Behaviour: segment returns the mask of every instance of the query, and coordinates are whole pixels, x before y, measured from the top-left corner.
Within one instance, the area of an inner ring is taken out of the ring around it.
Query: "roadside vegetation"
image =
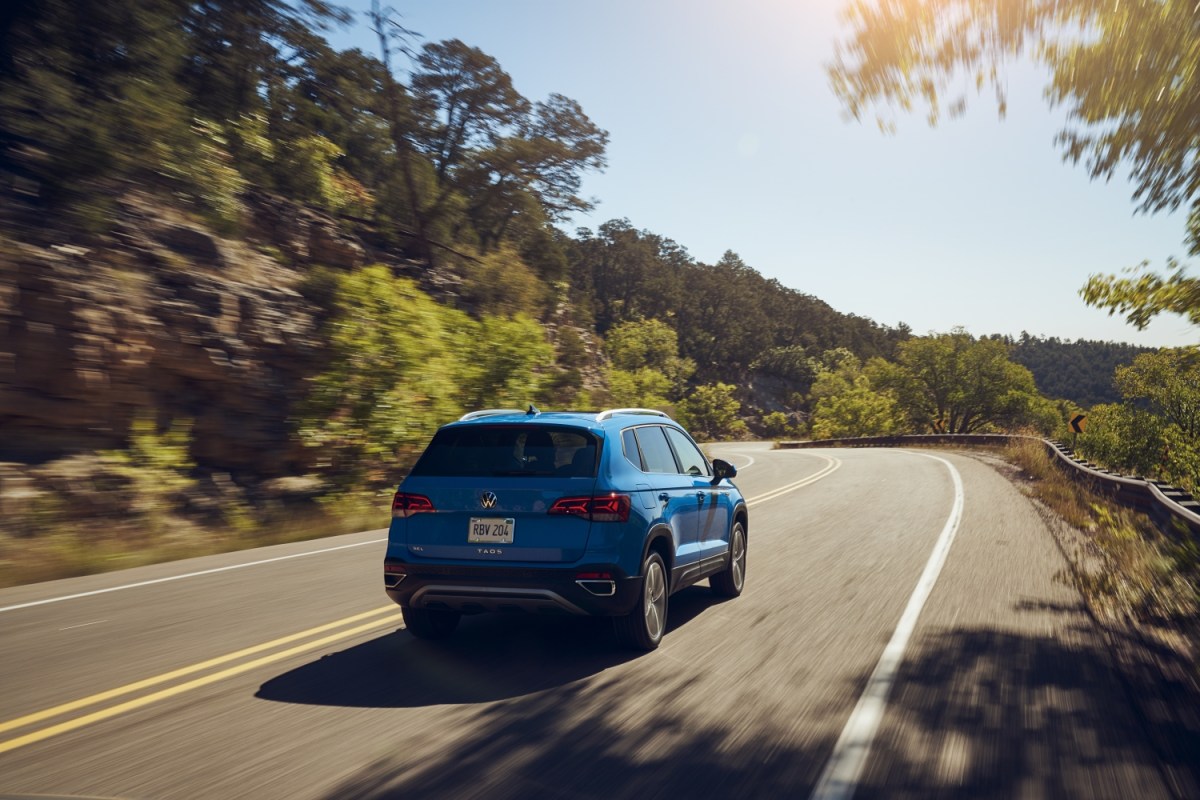
[[[1119,627],[1132,623],[1149,637],[1163,640],[1177,647],[1182,644],[1192,662],[1200,662],[1200,548],[1187,530],[1164,533],[1149,517],[1116,504],[1089,489],[1058,466],[1041,442],[1025,439],[1006,448],[1003,456],[1019,470],[1012,476],[1025,492],[1066,523],[1066,528],[1052,524],[1070,566],[1060,577],[1076,588],[1101,620]]]
[[[562,229],[572,212],[593,207],[579,192],[585,175],[605,168],[609,134],[569,97],[526,98],[494,57],[458,39],[427,43],[375,3],[366,21],[380,34],[377,52],[334,50],[324,35],[351,17],[323,0],[200,3],[187,0],[49,0],[15,5],[0,27],[0,357],[7,406],[0,452],[0,585],[386,524],[388,493],[437,426],[478,407],[594,408],[633,405],[667,409],[701,439],[831,437],[931,432],[1052,431],[1099,398],[1080,443],[1094,458],[1194,487],[1200,465],[1189,413],[1158,389],[1191,385],[1192,361],[1096,343],[972,336],[961,330],[924,335],[837,311],[820,299],[765,277],[730,249],[714,263],[699,262],[673,240],[620,218],[569,234]],[[1100,281],[1088,301],[1145,315],[1185,307],[1179,276],[1157,283]],[[106,405],[114,362],[127,354],[159,375],[173,357],[184,363],[158,386],[136,386]],[[156,359],[154,331],[171,331],[200,318],[188,352]],[[223,381],[251,362],[277,402],[242,402],[248,384]],[[48,398],[78,414],[56,431],[30,407]],[[235,440],[252,454],[211,446],[213,437]],[[237,277],[240,295],[207,288]],[[93,447],[75,434],[87,431],[113,444]],[[1102,376],[1118,365],[1119,397]],[[156,245],[154,226],[170,234],[170,248]],[[66,277],[52,284],[43,272],[61,265]],[[41,302],[76,309],[60,319]],[[1088,372],[1066,388],[1053,377]]]

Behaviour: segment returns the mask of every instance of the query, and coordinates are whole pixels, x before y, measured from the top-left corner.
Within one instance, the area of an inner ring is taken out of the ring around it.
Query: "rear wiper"
[[[506,471],[497,471],[492,474],[495,476],[546,476],[555,475],[556,471],[538,470],[510,470]]]

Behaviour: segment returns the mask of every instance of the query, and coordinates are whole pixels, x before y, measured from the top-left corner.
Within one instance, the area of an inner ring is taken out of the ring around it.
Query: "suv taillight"
[[[624,522],[628,520],[631,508],[631,499],[629,495],[614,493],[603,495],[559,498],[549,509],[547,513],[580,516],[595,522]]]
[[[397,491],[393,499],[392,508],[392,518],[406,518],[417,513],[436,511],[430,499],[422,495],[408,493]]]

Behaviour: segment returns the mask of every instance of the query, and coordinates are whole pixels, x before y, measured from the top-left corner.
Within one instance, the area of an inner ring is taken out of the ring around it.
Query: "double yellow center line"
[[[837,470],[841,465],[841,461],[834,457],[817,454],[813,454],[825,461],[826,465],[817,472],[798,481],[747,499],[746,501],[748,505],[760,504],[780,497],[786,494],[817,482]]]
[[[166,684],[234,662],[240,663],[87,713],[1,741],[0,754],[86,726],[293,656],[311,651],[380,627],[399,625],[401,618],[397,607],[390,605],[312,628],[185,667],[0,723],[0,735],[27,728],[160,685]],[[247,661],[241,660],[268,651],[275,651]]]
[[[84,727],[285,659],[315,650],[378,628],[402,624],[398,608],[389,605],[282,637],[207,660],[0,723],[0,736],[32,728],[28,731],[0,741],[0,754]],[[827,462],[821,470],[800,480],[748,499],[748,504],[761,504],[817,482],[842,466],[837,458],[820,455]],[[102,705],[100,709],[72,716],[89,708]],[[103,705],[130,695],[138,695],[110,705]],[[67,718],[42,727],[37,726],[63,717]],[[137,694],[159,686],[164,687],[144,694]]]

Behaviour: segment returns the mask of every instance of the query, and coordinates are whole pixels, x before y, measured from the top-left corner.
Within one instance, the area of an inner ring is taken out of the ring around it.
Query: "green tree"
[[[672,394],[672,386],[668,378],[659,371],[649,368],[641,368],[633,370],[625,370],[614,368],[608,372],[608,389],[610,401],[616,406],[646,407],[650,408],[667,409],[672,407],[667,395]]]
[[[658,319],[643,319],[625,322],[611,328],[606,337],[605,349],[616,369],[632,372],[647,369],[657,372],[666,379],[668,390],[672,393],[682,392],[686,381],[695,370],[695,364],[689,359],[681,359],[678,354],[678,339],[675,329]]]
[[[834,348],[823,353],[820,358],[810,359],[809,369],[815,375],[809,395],[810,402],[816,403],[827,397],[846,393],[853,389],[857,380],[862,374],[862,365],[858,357],[846,348]]]
[[[797,435],[798,430],[789,415],[779,411],[775,411],[764,415],[761,422],[764,435],[769,438],[780,438]]]
[[[950,433],[969,433],[992,429],[1011,429],[1029,423],[1038,395],[1030,370],[1009,361],[1006,344],[993,339],[976,340],[960,328],[950,333],[911,339],[898,345],[898,363],[890,364],[877,360],[868,365],[867,373],[876,389],[891,389],[917,429],[937,430],[937,421]]]
[[[625,219],[605,222],[594,233],[584,228],[572,248],[572,280],[578,295],[590,298],[598,332],[605,333],[619,322],[642,318],[668,316],[682,305],[683,290],[680,271],[691,259],[682,247],[670,240],[647,231],[638,231]]]
[[[553,93],[547,101],[532,104],[515,89],[510,78],[493,57],[456,39],[424,45],[412,81],[416,110],[424,125],[423,150],[433,163],[438,187],[427,207],[429,214],[442,215],[456,195],[464,199],[464,212],[470,218],[484,250],[496,246],[520,217],[560,221],[570,212],[592,207],[576,195],[584,171],[604,168],[607,133],[593,124],[574,100]]]
[[[710,440],[742,437],[748,434],[748,428],[738,415],[740,411],[740,403],[735,396],[736,386],[724,383],[698,386],[678,405],[678,417],[696,438]]]
[[[1126,401],[1144,400],[1149,402],[1153,410],[1178,427],[1185,437],[1194,440],[1200,437],[1200,351],[1188,349],[1166,349],[1137,356],[1131,365],[1116,369],[1115,382]]]
[[[645,319],[620,323],[609,330],[605,345],[611,364],[608,376],[609,393],[612,402],[621,405],[661,408],[671,407],[671,398],[679,397],[696,365],[689,360],[679,358],[676,331],[661,320]]]
[[[750,370],[766,372],[794,383],[810,383],[815,377],[813,362],[804,346],[798,345],[787,345],[770,348],[759,355],[750,365]]]
[[[417,59],[418,69],[411,80],[418,110],[424,117],[429,130],[426,149],[434,164],[438,180],[445,180],[450,172],[464,163],[472,150],[490,146],[500,139],[505,129],[516,124],[528,113],[529,103],[513,86],[510,77],[493,57],[456,39],[426,44]]]
[[[1091,408],[1088,413],[1086,429],[1078,436],[1075,446],[1082,455],[1111,469],[1147,476],[1154,476],[1159,473],[1166,451],[1166,430],[1162,419],[1146,410],[1123,404],[1102,404]]]
[[[889,392],[879,392],[872,389],[868,377],[860,374],[853,381],[852,385],[842,391],[825,395],[817,401],[812,418],[812,435],[814,439],[888,435],[902,430],[905,424],[904,416],[898,407],[895,396]]]

